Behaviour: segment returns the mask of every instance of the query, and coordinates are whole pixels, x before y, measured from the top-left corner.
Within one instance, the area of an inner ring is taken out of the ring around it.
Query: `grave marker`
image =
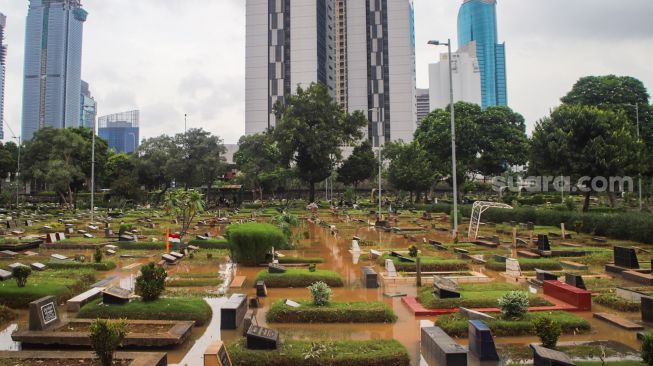
[[[487,314],[477,311],[465,308],[466,307],[460,307],[459,310],[459,314],[463,317],[469,320],[495,320],[495,318]]]
[[[506,273],[508,276],[515,277],[520,277],[521,275],[521,271],[519,263],[519,261],[515,259],[511,258],[506,258]]]
[[[554,280],[558,280],[558,276],[556,274],[536,268],[535,270],[536,272],[536,276],[537,280],[541,281]]]
[[[379,287],[378,280],[378,276],[376,272],[374,271],[373,267],[362,267],[363,278],[362,278],[365,288],[377,288]]]
[[[243,294],[233,294],[225,304],[221,307],[221,329],[230,329],[235,330],[240,326],[248,309],[247,295]]]
[[[103,300],[102,300],[104,304],[113,304],[120,305],[125,304],[129,302],[131,297],[131,291],[118,286],[112,286],[102,291],[102,296]]]
[[[46,269],[46,265],[43,264],[38,262],[37,262],[30,264],[31,268],[32,268],[38,271],[44,271]]]
[[[271,273],[284,273],[287,271],[286,267],[281,265],[277,263],[270,263],[268,266],[268,272]]]
[[[203,362],[203,366],[233,366],[229,355],[223,342],[218,340],[210,344],[204,353]]]
[[[437,275],[435,274],[433,282],[434,292],[440,299],[459,298],[461,297],[460,293],[458,292],[457,285],[454,281]]]
[[[256,284],[256,296],[259,297],[267,297],[267,289],[264,281],[257,281]]]
[[[632,269],[639,269],[639,265],[636,252],[634,248],[626,247],[614,246],[613,250],[614,256],[614,264],[620,267]]]
[[[468,331],[469,345],[469,349],[472,354],[476,355],[480,361],[499,361],[499,359],[491,332],[490,328],[481,320],[469,320]]]
[[[0,269],[0,281],[4,281],[12,278],[12,273],[3,269]]]
[[[550,349],[540,346],[533,344],[529,345],[533,351],[534,362],[534,366],[576,366],[573,362],[565,353]]]
[[[537,247],[539,251],[549,251],[551,250],[549,241],[548,236],[549,235],[543,234],[538,234]]]
[[[641,315],[642,321],[649,323],[653,323],[653,297],[643,296],[642,296],[640,300],[641,308]]]
[[[389,259],[386,259],[385,262],[385,267],[388,277],[392,278],[396,278],[397,276],[396,268],[395,268],[393,260]]]
[[[29,303],[29,331],[41,331],[59,325],[61,322],[58,315],[56,303],[56,298],[53,296],[47,296]]]
[[[420,343],[421,353],[429,365],[448,366],[467,366],[467,354],[468,352],[466,348],[458,344],[439,327],[423,327],[421,330],[421,339]]]
[[[583,280],[582,275],[571,273],[565,273],[565,283],[572,286],[576,287],[580,289],[587,290]]]
[[[251,325],[247,332],[246,339],[246,345],[248,349],[257,350],[274,350],[278,348],[279,337],[279,333],[275,330],[254,325]]]

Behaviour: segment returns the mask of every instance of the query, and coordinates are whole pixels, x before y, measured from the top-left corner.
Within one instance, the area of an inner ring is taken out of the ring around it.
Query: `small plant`
[[[417,257],[418,253],[418,249],[417,246],[413,245],[412,245],[408,247],[409,256],[412,257]]]
[[[309,270],[309,272],[315,272],[316,270],[316,264],[310,264],[308,268]]]
[[[100,248],[98,247],[97,247],[94,254],[93,258],[94,258],[95,263],[101,263],[103,256],[103,254]]]
[[[157,300],[165,288],[165,282],[167,275],[165,269],[156,265],[155,263],[151,262],[141,268],[141,274],[136,279],[136,284],[135,288],[136,294],[140,295],[145,302]]]
[[[332,291],[330,287],[324,282],[319,281],[314,283],[308,287],[311,293],[313,300],[313,304],[317,306],[324,306],[328,305]]]
[[[644,335],[642,341],[641,352],[641,356],[645,364],[650,365],[648,366],[653,366],[653,332],[649,332]]]
[[[529,305],[529,301],[528,294],[522,291],[512,291],[505,294],[498,300],[498,304],[501,309],[502,314],[505,318],[512,319],[520,319],[527,313]]]
[[[304,358],[304,360],[314,359],[318,359],[323,355],[330,351],[329,347],[325,344],[321,343],[312,343],[311,345],[311,349],[307,351],[303,354]]]
[[[114,352],[122,343],[126,334],[126,328],[124,320],[116,321],[98,319],[90,325],[90,339],[92,347],[100,360],[101,366],[111,366],[113,362]]]
[[[207,253],[207,259],[212,259],[213,258],[213,254],[211,253]]]
[[[537,317],[533,322],[533,328],[538,337],[539,337],[543,347],[555,349],[558,339],[561,334],[561,328],[559,324],[553,320],[548,317]]]
[[[188,257],[190,258],[188,259],[192,259],[190,260],[194,259],[194,254],[192,251],[191,253],[189,253]]]
[[[31,268],[26,266],[21,265],[16,267],[12,269],[12,274],[16,281],[18,287],[25,287],[27,282],[27,278],[31,275]]]

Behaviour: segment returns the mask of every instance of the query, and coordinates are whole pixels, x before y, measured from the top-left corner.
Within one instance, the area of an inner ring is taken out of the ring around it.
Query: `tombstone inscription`
[[[258,326],[257,325],[253,325],[249,327],[247,332],[246,339],[247,348],[254,350],[273,350],[277,349],[279,340],[279,333],[275,330]]]
[[[57,325],[60,323],[56,306],[56,298],[53,296],[48,296],[34,301],[29,304],[29,331],[41,331]]]

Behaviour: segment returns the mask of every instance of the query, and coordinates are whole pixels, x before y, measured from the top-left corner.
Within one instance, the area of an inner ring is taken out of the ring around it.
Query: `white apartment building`
[[[481,74],[478,59],[476,53],[476,42],[472,42],[452,54],[453,86],[455,102],[462,101],[482,105],[481,82]],[[449,62],[447,53],[440,54],[440,62],[429,65],[429,82],[430,104],[431,110],[445,108],[450,104]]]

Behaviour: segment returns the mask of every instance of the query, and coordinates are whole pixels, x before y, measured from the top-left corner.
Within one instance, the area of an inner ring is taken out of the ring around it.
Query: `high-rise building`
[[[417,124],[419,125],[422,121],[431,111],[430,106],[429,89],[417,89],[416,94],[416,102]]]
[[[458,15],[458,33],[459,49],[474,43],[481,73],[481,88],[482,108],[499,105],[503,106],[507,105],[506,59],[505,54],[505,43],[498,43],[498,38],[496,8],[496,0],[464,0]]]
[[[482,105],[481,86],[481,72],[476,54],[476,49],[475,42],[471,42],[456,52],[452,54],[452,66],[453,80],[454,102],[462,101]],[[449,60],[448,53],[444,53],[440,55],[440,62],[429,65],[429,74],[430,106],[431,110],[446,108],[450,103]]]
[[[341,103],[349,112],[360,111],[367,115],[370,122],[365,132],[375,146],[384,141],[398,140],[411,141],[416,125],[414,13],[412,0],[318,0],[312,3],[286,0],[247,0],[246,93],[246,134],[257,133],[275,125],[277,119],[272,112],[274,104],[293,92],[297,85],[306,86],[312,82],[320,82],[328,86],[337,102]]]
[[[5,89],[6,67],[7,45],[4,44],[5,36],[6,20],[6,16],[0,12],[0,139],[4,139],[4,111]]]
[[[99,117],[98,122],[98,136],[108,141],[109,148],[121,153],[132,153],[139,147],[139,110],[130,111]]]
[[[80,125],[91,129],[95,129],[95,123],[97,115],[97,103],[90,93],[89,84],[83,80],[81,81],[80,110]]]
[[[31,139],[36,131],[45,127],[65,128],[80,126],[81,73],[83,24],[86,20],[88,13],[81,7],[80,0],[30,0],[26,25],[24,80],[22,126],[22,137],[26,140]]]

